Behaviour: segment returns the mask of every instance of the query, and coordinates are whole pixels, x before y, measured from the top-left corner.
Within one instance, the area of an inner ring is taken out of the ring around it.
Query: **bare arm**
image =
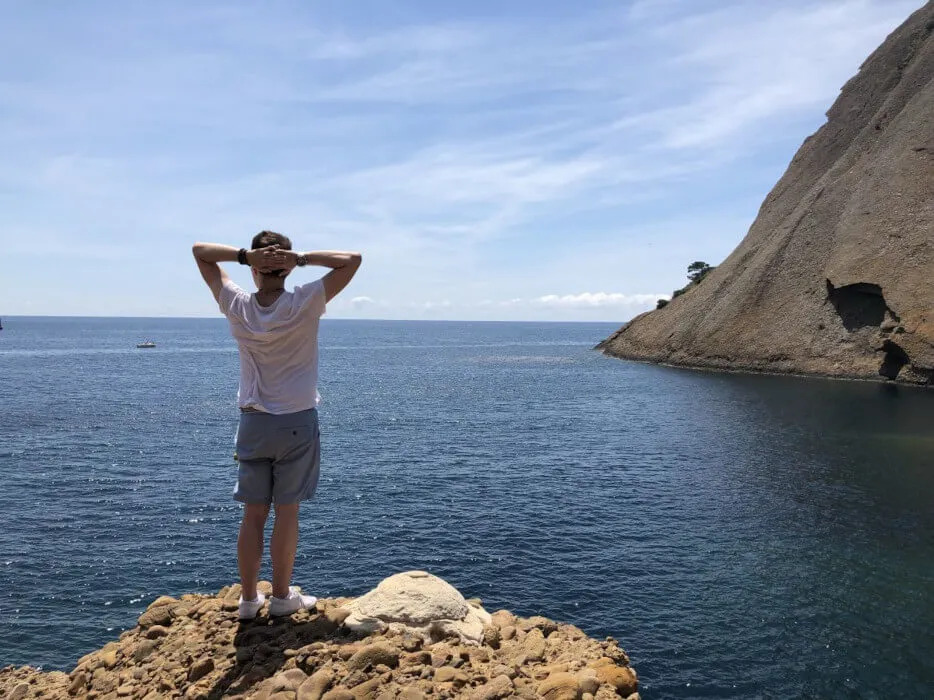
[[[314,251],[303,254],[308,264],[312,265],[333,268],[322,278],[327,302],[332,299],[345,288],[360,267],[362,260],[362,255],[357,252],[333,251]],[[278,251],[285,256],[290,269],[295,266],[298,258],[301,254],[290,251]]]
[[[221,269],[218,263],[223,262],[237,262],[239,249],[228,245],[212,243],[200,243],[193,244],[192,251],[202,277],[213,293],[215,300],[219,300],[219,295],[224,283],[228,278],[227,274]],[[277,259],[277,251],[275,247],[247,251],[247,260],[251,267],[255,267],[261,271],[270,271],[275,268],[273,261]]]

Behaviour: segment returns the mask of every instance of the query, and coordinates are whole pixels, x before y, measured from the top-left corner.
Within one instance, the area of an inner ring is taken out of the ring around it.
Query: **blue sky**
[[[575,3],[552,0],[239,2],[101,1],[46,3],[6,0],[0,14],[0,314],[210,316],[218,312],[189,255],[195,239],[243,245],[263,227],[283,231],[302,249],[358,249],[365,263],[353,284],[328,307],[333,317],[624,321],[683,283],[687,264],[698,259],[717,264],[741,241],[761,202],[804,138],[818,128],[840,88],[869,54],[923,0],[645,0]],[[248,285],[246,270],[231,269],[236,280]],[[296,271],[296,282],[318,273]]]

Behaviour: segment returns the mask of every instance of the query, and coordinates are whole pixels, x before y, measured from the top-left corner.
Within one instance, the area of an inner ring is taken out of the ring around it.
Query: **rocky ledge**
[[[489,615],[478,599],[466,600],[446,582],[423,572],[408,572],[385,579],[375,590],[357,599],[342,598],[319,600],[316,609],[281,618],[269,618],[263,610],[254,622],[237,621],[239,585],[222,588],[217,595],[189,595],[157,598],[139,618],[138,626],[102,648],[80,659],[72,672],[44,672],[28,667],[0,669],[0,696],[15,700],[70,697],[104,700],[179,698],[236,698],[263,700],[411,700],[434,698],[470,698],[492,700],[506,697],[591,700],[623,697],[638,700],[638,681],[627,656],[612,638],[597,642],[572,625],[557,623],[543,617],[519,618],[504,609]],[[265,581],[260,588],[269,594],[271,586]]]

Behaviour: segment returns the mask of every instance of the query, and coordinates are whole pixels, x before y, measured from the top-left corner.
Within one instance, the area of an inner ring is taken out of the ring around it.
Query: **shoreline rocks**
[[[594,640],[576,627],[540,617],[520,618],[505,610],[487,614],[479,600],[467,601],[446,582],[423,572],[410,572],[385,579],[375,590],[357,599],[341,598],[319,600],[316,609],[281,618],[268,618],[265,608],[254,621],[240,622],[236,619],[240,585],[226,587],[214,595],[163,596],[152,603],[140,617],[138,626],[101,648],[81,658],[70,673],[44,672],[28,667],[0,669],[0,696],[17,700],[70,697],[97,700],[180,698],[194,699],[237,698],[248,700],[418,700],[454,698],[493,700],[510,697],[580,700],[638,699],[638,677],[614,639]]]

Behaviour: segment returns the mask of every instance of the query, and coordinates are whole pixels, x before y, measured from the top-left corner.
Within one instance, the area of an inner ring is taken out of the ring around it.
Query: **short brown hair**
[[[289,238],[283,234],[267,230],[263,230],[253,237],[251,245],[251,249],[258,249],[278,244],[282,248],[286,250],[291,250],[292,244]]]

